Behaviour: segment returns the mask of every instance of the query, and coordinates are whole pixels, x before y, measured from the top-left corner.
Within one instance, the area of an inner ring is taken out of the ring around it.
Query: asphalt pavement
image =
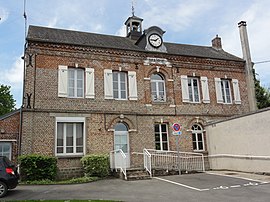
[[[188,202],[210,202],[229,202],[227,201],[234,202],[265,202],[270,201],[270,176],[259,175],[225,171],[213,172],[205,173],[191,174],[157,177],[148,180],[130,181],[126,181],[119,179],[108,179],[84,184],[62,185],[20,185],[15,189],[10,191],[6,197],[1,199],[2,201],[15,200],[61,200],[82,199],[86,200],[93,199],[99,199],[132,202],[173,202],[177,201]]]

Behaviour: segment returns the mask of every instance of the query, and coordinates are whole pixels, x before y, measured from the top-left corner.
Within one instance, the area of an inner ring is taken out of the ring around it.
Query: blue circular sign
[[[174,123],[172,127],[175,132],[177,132],[181,130],[181,125],[177,123]]]

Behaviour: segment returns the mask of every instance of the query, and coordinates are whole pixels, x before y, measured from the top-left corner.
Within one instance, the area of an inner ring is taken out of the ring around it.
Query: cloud
[[[256,62],[270,60],[270,54],[269,50],[270,44],[270,40],[267,39],[269,35],[270,31],[269,21],[270,17],[270,12],[268,11],[270,6],[270,1],[256,1],[250,5],[241,13],[235,18],[231,18],[231,21],[228,21],[224,26],[220,27],[220,31],[222,34],[223,48],[227,51],[242,57],[242,53],[239,32],[238,28],[237,23],[243,20],[247,22],[247,29],[252,60],[255,64],[254,66],[256,73],[257,73],[262,85],[266,86],[270,86],[270,63],[262,63],[256,64]]]
[[[22,87],[23,75],[23,59],[22,61],[21,57],[17,57],[19,58],[16,58],[10,69],[7,69],[3,71],[2,75],[3,77],[2,82],[8,85],[10,85],[15,88],[20,88]]]
[[[1,20],[0,18],[0,24],[4,22],[8,19],[9,15],[9,13],[5,8],[1,8],[0,6],[0,16]]]
[[[146,0],[145,1],[147,5],[148,3],[149,9],[143,13],[144,18],[147,19],[146,26],[156,25],[162,27],[166,27],[173,31],[178,32],[185,30],[187,28],[192,26],[192,22],[200,16],[212,9],[215,5],[214,1],[207,2],[209,1],[197,1],[193,0],[187,1],[182,1],[180,2],[175,0],[171,2],[164,3],[164,1],[158,0],[160,1]]]
[[[126,35],[126,25],[122,25],[120,29],[116,31],[115,35],[120,36],[121,36],[125,37]]]

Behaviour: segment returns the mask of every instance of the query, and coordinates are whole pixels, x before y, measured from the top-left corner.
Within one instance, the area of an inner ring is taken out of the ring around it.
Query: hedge
[[[56,176],[57,172],[57,159],[54,157],[40,155],[34,154],[30,154],[32,155],[24,155],[19,157],[20,169],[21,179],[24,181],[44,180],[48,179],[50,180],[54,180]]]
[[[85,155],[81,160],[81,162],[85,171],[86,176],[107,177],[109,174],[109,168],[110,170],[109,161],[109,156],[107,155]]]

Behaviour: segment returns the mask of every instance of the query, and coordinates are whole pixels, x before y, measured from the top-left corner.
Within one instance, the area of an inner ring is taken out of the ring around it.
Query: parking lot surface
[[[3,200],[32,200],[37,199],[46,200],[61,199],[65,200],[78,199],[101,199],[138,202],[152,201],[159,202],[173,201],[194,202],[215,201],[224,202],[231,201],[244,202],[248,201],[251,202],[270,201],[270,179],[255,175],[247,177],[240,174],[234,174],[227,175],[223,173],[218,173],[205,173],[181,175],[172,176],[156,177],[150,180],[132,181],[126,181],[119,179],[114,179],[102,180],[95,182],[82,184],[68,185],[45,185],[33,186],[19,185],[16,190],[11,190]]]

